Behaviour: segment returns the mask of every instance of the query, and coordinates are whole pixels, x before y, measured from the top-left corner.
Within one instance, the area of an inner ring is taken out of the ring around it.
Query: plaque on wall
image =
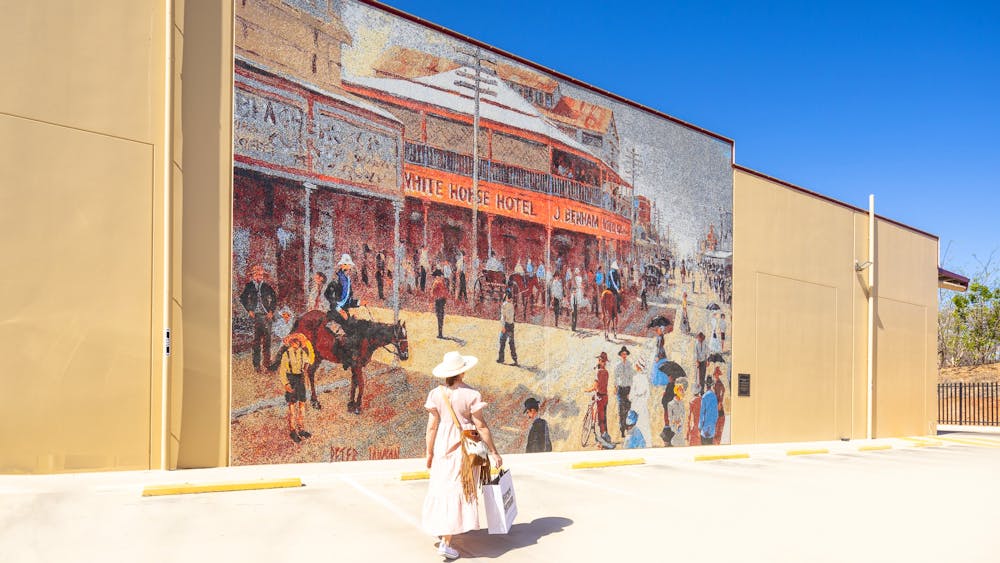
[[[743,397],[750,397],[750,374],[739,373],[738,376],[738,396]]]

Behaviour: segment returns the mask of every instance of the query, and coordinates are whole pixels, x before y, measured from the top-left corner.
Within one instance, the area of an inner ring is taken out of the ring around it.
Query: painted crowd
[[[420,457],[425,418],[422,401],[435,382],[429,374],[446,351],[482,359],[471,380],[489,403],[498,447],[506,453],[728,444],[731,418],[732,206],[732,144],[560,79],[526,63],[489,55],[470,67],[465,42],[357,0],[254,0],[236,6],[234,143],[231,450],[234,464],[247,464]],[[493,85],[479,105],[471,99],[483,64]]]

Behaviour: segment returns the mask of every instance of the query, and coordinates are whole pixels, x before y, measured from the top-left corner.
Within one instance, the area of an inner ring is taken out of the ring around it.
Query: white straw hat
[[[434,377],[443,378],[451,377],[465,372],[474,366],[478,363],[478,358],[471,356],[464,356],[455,350],[447,353],[443,356],[442,362],[435,367],[432,372]]]
[[[350,255],[345,252],[338,263],[338,266],[345,265],[349,265],[353,267],[354,264]]]

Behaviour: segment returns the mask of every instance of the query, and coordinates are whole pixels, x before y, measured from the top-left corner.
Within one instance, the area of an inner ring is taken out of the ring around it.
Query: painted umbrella
[[[672,321],[664,316],[658,315],[651,320],[648,325],[648,328],[663,327],[669,327],[673,326]]]

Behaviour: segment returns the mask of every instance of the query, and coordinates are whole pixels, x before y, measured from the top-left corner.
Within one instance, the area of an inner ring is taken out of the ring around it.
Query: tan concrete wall
[[[179,411],[182,421],[171,429],[178,443],[176,467],[206,467],[227,465],[229,461],[230,331],[232,156],[233,38],[232,34],[233,0],[215,0],[203,2],[188,2],[178,28],[184,35],[183,84],[178,86],[183,105],[183,114],[178,121],[183,129],[183,190],[176,193],[174,208],[181,212],[175,232],[176,263],[182,273],[175,277],[175,309],[182,318],[174,320],[181,349],[181,362],[175,361],[172,380],[182,401]]]
[[[864,398],[853,377],[863,367],[866,357],[855,355],[855,334],[865,330],[864,308],[859,311],[853,302],[860,284],[852,266],[856,257],[853,211],[738,170],[734,174],[734,209],[733,384],[735,388],[739,372],[751,374],[751,397],[733,397],[733,443],[864,437],[865,428],[854,420],[853,413],[864,407]]]
[[[164,243],[164,193],[169,181],[165,86],[167,82],[167,10],[164,3],[149,0],[6,2],[0,22],[0,73],[12,81],[0,91],[0,260],[6,273],[0,282],[0,349],[5,367],[0,373],[7,390],[0,399],[0,472],[51,472],[160,467],[161,457],[163,372],[162,328],[165,324]]]
[[[853,263],[868,261],[867,214],[738,169],[734,176],[734,310],[733,314],[734,388],[739,373],[751,373],[751,397],[733,397],[733,443],[852,438],[865,438],[867,430],[867,274],[856,272]],[[933,357],[935,336],[937,239],[878,219],[876,261],[875,437],[932,433],[936,413]]]
[[[926,237],[915,236],[911,231],[884,221],[877,223],[876,318],[875,436],[895,436],[934,433],[936,426],[936,379],[937,281],[936,276],[938,245],[936,240]]]

